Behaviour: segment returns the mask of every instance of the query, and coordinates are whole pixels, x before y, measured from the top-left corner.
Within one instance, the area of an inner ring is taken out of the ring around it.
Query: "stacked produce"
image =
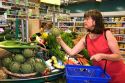
[[[4,58],[3,58],[2,62],[3,66],[7,68],[10,72],[14,73],[23,74],[27,74],[37,72],[43,72],[44,71],[46,67],[45,63],[42,62],[42,60],[36,57],[35,56],[33,49],[24,49],[22,53],[18,54],[13,54],[8,56]]]
[[[51,74],[55,73],[55,70],[56,69],[60,69],[58,70],[56,70],[56,72],[61,71],[59,70],[65,68],[65,64],[75,64],[88,65],[86,66],[90,65],[89,63],[89,59],[88,55],[87,50],[85,50],[81,51],[80,56],[81,54],[82,58],[80,57],[73,57],[69,58],[69,57],[60,45],[57,43],[56,38],[56,37],[60,35],[64,41],[68,46],[72,48],[75,44],[73,40],[76,39],[78,34],[74,32],[69,33],[65,32],[63,32],[58,28],[52,28],[51,31],[51,33],[47,34],[45,32],[37,39],[36,37],[36,43],[29,43],[18,41],[12,41],[14,40],[0,42],[0,47],[5,49],[10,52],[12,52],[9,55],[1,59],[2,65],[5,68],[10,72],[16,74],[20,75],[25,74],[25,75],[27,74],[31,75],[32,73],[36,73],[33,75],[36,75],[38,73],[42,74],[38,76]],[[38,45],[40,41],[44,46],[45,49],[44,50],[46,49],[46,51],[38,52],[40,51],[39,48],[42,48],[43,51],[43,47],[36,45],[37,43]],[[45,41],[44,43],[41,41],[39,40],[43,40]]]
[[[20,78],[25,78],[29,77],[34,76],[34,77],[38,75],[36,74],[40,74],[37,76],[49,75],[45,73],[47,73],[50,72],[48,68],[45,63],[44,59],[42,59],[42,58],[38,56],[38,52],[40,51],[40,46],[36,45],[36,43],[30,43],[18,41],[12,40],[8,40],[10,41],[6,41],[0,42],[0,47],[8,51],[9,51],[8,55],[4,56],[1,58],[0,59],[0,64],[1,62],[0,66],[1,66],[0,68],[2,71],[3,69],[6,75],[7,73],[9,77],[12,76]],[[1,77],[1,79],[3,79],[6,77]],[[5,74],[0,74],[3,76]]]

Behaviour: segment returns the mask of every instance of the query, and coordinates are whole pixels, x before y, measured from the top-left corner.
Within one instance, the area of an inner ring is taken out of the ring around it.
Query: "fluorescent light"
[[[102,2],[102,0],[95,0],[98,2]]]

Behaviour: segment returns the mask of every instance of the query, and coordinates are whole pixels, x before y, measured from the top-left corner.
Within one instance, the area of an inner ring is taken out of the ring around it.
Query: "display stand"
[[[3,79],[5,80],[0,80],[0,83],[18,83],[16,82],[21,83],[42,83],[55,81],[53,82],[56,83],[55,80],[60,78],[65,74],[63,73],[65,72],[61,71],[55,74],[44,76],[32,78],[24,79],[5,79],[7,80]],[[58,81],[57,83],[59,83]]]

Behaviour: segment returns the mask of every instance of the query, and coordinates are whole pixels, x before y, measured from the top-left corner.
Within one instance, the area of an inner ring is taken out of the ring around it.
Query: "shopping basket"
[[[66,79],[67,83],[108,83],[110,81],[111,77],[105,72],[104,71],[101,67],[97,66],[90,66],[76,65],[68,65],[70,64],[66,65],[66,69],[65,67],[66,73]]]

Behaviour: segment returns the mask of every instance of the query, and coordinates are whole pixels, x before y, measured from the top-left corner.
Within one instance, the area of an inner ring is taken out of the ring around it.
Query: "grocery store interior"
[[[87,42],[85,46],[86,48],[76,54],[78,56],[70,56],[71,53],[67,54],[70,49],[64,47],[65,42],[68,47],[72,48],[87,34],[89,34],[89,30],[86,30],[84,23],[84,14],[88,11],[94,9],[99,10],[102,16],[104,23],[104,27],[112,33],[112,37],[111,35],[107,35],[107,41],[110,46],[112,53],[115,53],[121,57],[119,61],[122,60],[125,65],[125,0],[0,0],[0,83],[17,83],[15,82],[23,83],[109,83],[109,81],[113,79],[112,77],[106,68],[110,60],[115,61],[115,59],[106,59],[108,58],[101,59],[106,61],[104,66],[102,68],[94,66],[89,52],[87,46]],[[61,35],[61,42],[58,42],[58,39]],[[116,41],[111,46],[110,41]],[[116,52],[115,46],[116,48],[118,45],[118,51]],[[125,83],[125,79],[124,82],[114,82],[117,83]],[[100,41],[99,43],[103,43],[103,39],[102,42]],[[99,44],[100,46],[104,44]],[[116,65],[116,67],[118,66],[120,65]],[[63,44],[62,39],[64,42]],[[98,48],[98,45],[94,45],[97,46]],[[103,46],[101,48],[103,49]],[[91,13],[90,16],[91,18]],[[114,38],[114,39],[109,38]],[[125,66],[124,69],[125,71]]]

